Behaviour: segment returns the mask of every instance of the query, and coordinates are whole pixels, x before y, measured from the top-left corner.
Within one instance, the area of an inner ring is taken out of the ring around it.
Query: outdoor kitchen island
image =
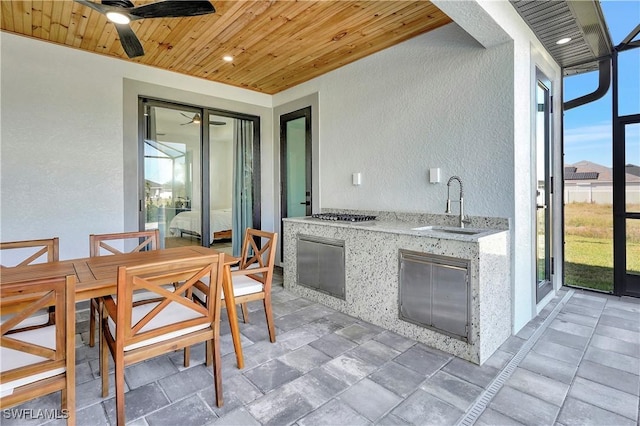
[[[512,301],[511,295],[508,220],[496,218],[473,218],[470,226],[463,229],[456,226],[456,216],[406,213],[376,212],[376,220],[321,218],[285,218],[283,228],[283,268],[285,288],[304,297],[477,364],[482,364],[511,335]]]

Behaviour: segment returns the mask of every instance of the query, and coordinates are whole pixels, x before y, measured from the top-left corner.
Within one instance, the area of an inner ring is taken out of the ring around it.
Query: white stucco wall
[[[319,92],[321,207],[391,210],[443,213],[447,196],[447,179],[453,175],[460,176],[464,184],[465,210],[470,215],[509,217],[513,215],[512,71],[512,47],[507,43],[490,50],[484,49],[454,23],[373,55],[274,96],[276,106],[312,92]],[[442,183],[428,184],[428,168],[441,167]],[[353,187],[350,176],[355,172],[362,173],[362,185]],[[453,193],[457,198],[458,184],[452,184]]]
[[[161,96],[165,93],[181,97],[177,100],[213,107],[220,107],[261,116],[264,127],[262,161],[268,175],[272,176],[271,96],[89,53],[2,32],[0,36],[1,50],[1,112],[2,126],[0,137],[1,197],[0,240],[7,241],[60,236],[60,255],[62,259],[87,256],[88,252],[88,237],[89,233],[114,232],[135,229],[137,218],[135,210],[125,208],[125,203],[132,204],[125,194],[125,180],[134,175],[134,187],[137,181],[129,158],[124,158],[125,146],[137,143],[137,93],[124,93],[124,79],[141,83],[130,87],[143,87],[141,94]],[[273,216],[273,191],[270,179],[263,183],[264,215]],[[124,112],[133,108],[133,115]]]
[[[508,1],[481,1],[477,3],[514,41],[514,115],[513,119],[514,135],[514,165],[513,174],[515,197],[512,243],[513,251],[513,264],[514,332],[518,332],[545,304],[536,305],[535,286],[535,239],[536,171],[534,167],[535,151],[535,134],[533,126],[535,111],[532,107],[535,103],[536,69],[540,69],[551,81],[552,87],[551,94],[554,98],[553,110],[557,112],[561,111],[561,70]],[[555,143],[554,162],[553,166],[555,178],[554,215],[557,219],[554,225],[555,236],[559,237],[554,239],[554,253],[556,268],[553,287],[557,289],[561,286],[562,272],[561,220],[561,204],[559,200],[561,192],[561,115],[557,113],[552,116],[552,126]]]
[[[470,215],[508,217],[512,226],[512,295],[514,302],[513,332],[517,332],[536,314],[534,246],[535,176],[532,124],[536,66],[540,67],[552,81],[556,101],[555,110],[559,112],[560,69],[507,1],[477,2],[443,0],[435,3],[466,28],[451,24],[371,56],[274,96],[274,106],[280,105],[314,92],[319,93],[320,151],[318,165],[320,169],[321,207],[412,211],[442,213],[445,207],[447,178],[459,174],[465,185],[465,211]],[[427,170],[433,167],[441,167],[442,183],[435,185],[429,184]],[[363,185],[356,187],[351,185],[352,172],[362,172]],[[560,143],[560,116],[556,114],[554,121],[557,147]],[[556,246],[556,264],[561,264],[561,249]],[[555,274],[555,288],[561,285],[561,274]]]

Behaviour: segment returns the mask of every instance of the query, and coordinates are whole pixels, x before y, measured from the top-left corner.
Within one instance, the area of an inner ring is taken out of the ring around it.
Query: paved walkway
[[[223,324],[222,336],[224,408],[215,408],[212,372],[204,366],[204,345],[193,348],[191,368],[183,369],[181,352],[153,359],[127,368],[126,416],[131,425],[369,425],[507,425],[637,425],[640,387],[640,299],[622,298],[566,289],[516,336],[511,336],[483,366],[478,366],[297,296],[276,285],[273,292],[273,308],[276,316],[277,343],[270,344],[261,304],[251,304],[251,324],[241,324],[246,365],[243,370],[237,370],[227,323]],[[101,399],[97,348],[86,347],[88,310],[80,310],[77,355],[77,425],[115,425],[115,403],[113,388],[107,398]],[[59,408],[59,394],[54,394],[18,407],[30,409]],[[47,423],[40,419],[16,421],[3,415],[2,425]],[[66,424],[59,420],[47,424]]]

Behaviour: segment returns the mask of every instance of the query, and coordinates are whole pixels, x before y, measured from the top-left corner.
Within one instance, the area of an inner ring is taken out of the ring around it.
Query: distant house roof
[[[635,165],[631,164],[627,164],[625,167],[625,172],[632,175],[640,177],[640,166]]]
[[[599,173],[597,172],[573,172],[566,170],[572,168],[565,168],[565,172],[564,179],[567,180],[598,180]]]
[[[573,164],[569,164],[564,167],[564,181],[586,181],[609,182],[613,181],[612,169],[602,165],[588,161],[581,161]],[[625,167],[626,171],[626,182],[640,182],[640,167],[630,164]]]
[[[154,188],[161,188],[163,185],[154,181],[147,179],[145,179],[145,183],[149,185],[149,187]]]

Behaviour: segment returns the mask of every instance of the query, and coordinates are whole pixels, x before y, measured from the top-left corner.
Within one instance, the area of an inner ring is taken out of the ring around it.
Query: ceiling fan
[[[87,0],[73,0],[106,16],[115,26],[119,36],[122,47],[129,58],[144,56],[144,50],[136,35],[129,25],[130,22],[138,19],[155,18],[186,17],[215,13],[215,7],[207,0],[165,0],[136,7],[130,0],[102,0],[100,4]]]
[[[192,118],[188,115],[181,112],[180,114],[189,119],[190,119],[190,121],[185,123],[181,123],[181,125],[196,124],[200,124],[201,120],[201,117],[199,113],[195,113]],[[210,120],[209,125],[226,125],[226,122],[222,121],[211,121]]]

